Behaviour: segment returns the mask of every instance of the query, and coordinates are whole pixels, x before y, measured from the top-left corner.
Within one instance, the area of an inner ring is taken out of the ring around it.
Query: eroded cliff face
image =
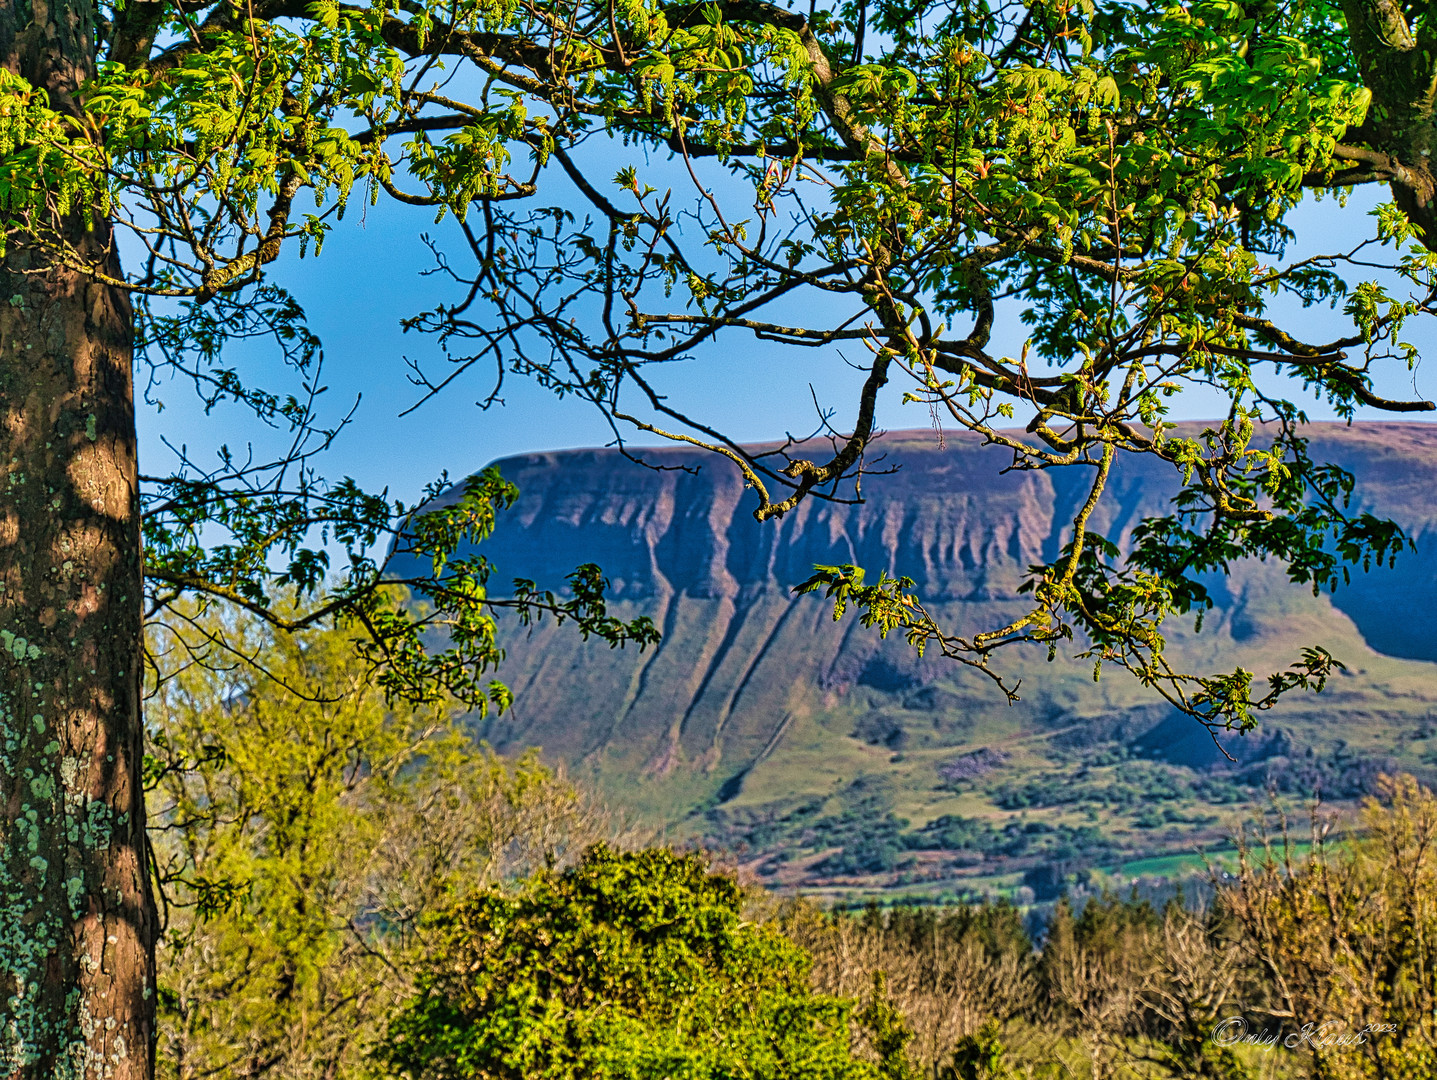
[[[1082,471],[1003,473],[1009,454],[951,434],[942,449],[931,432],[889,434],[878,448],[895,473],[866,478],[861,505],[807,501],[780,521],[758,525],[738,473],[720,459],[681,449],[645,450],[646,469],[607,449],[524,455],[497,463],[522,494],[484,550],[500,571],[555,584],[579,562],[598,562],[611,580],[616,612],[649,614],[663,631],[663,643],[645,653],[582,642],[566,628],[511,634],[501,675],[517,693],[513,712],[480,725],[479,734],[503,750],[538,745],[665,821],[754,787],[765,769],[787,787],[821,789],[892,748],[863,734],[864,716],[889,713],[909,756],[928,748],[943,753],[1120,714],[1138,716],[1149,727],[1166,719],[1147,695],[1116,671],[1094,684],[1089,666],[1014,654],[1007,666],[1026,678],[1022,704],[1008,708],[987,681],[938,656],[920,660],[899,641],[882,642],[852,617],[835,624],[827,603],[789,591],[819,564],[851,563],[916,579],[919,592],[949,626],[966,633],[999,625],[1023,609],[1015,593],[1030,564],[1053,557],[1086,490]],[[1313,457],[1340,462],[1358,477],[1354,507],[1396,518],[1420,547],[1394,570],[1356,571],[1352,588],[1321,599],[1288,582],[1275,565],[1252,564],[1211,585],[1218,604],[1200,636],[1179,630],[1173,648],[1193,668],[1243,665],[1261,672],[1286,665],[1304,644],[1323,644],[1359,668],[1436,689],[1437,633],[1429,620],[1437,601],[1437,499],[1437,424],[1313,425]],[[1120,470],[1091,526],[1121,542],[1142,518],[1164,512],[1174,489],[1165,469],[1138,461]],[[1354,674],[1332,695],[1287,710],[1292,723],[1319,723],[1360,687],[1364,710],[1384,694]]]

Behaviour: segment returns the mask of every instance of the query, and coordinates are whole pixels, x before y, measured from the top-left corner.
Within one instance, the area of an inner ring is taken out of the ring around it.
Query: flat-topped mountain
[[[520,455],[497,463],[522,494],[483,549],[499,570],[553,584],[580,562],[598,562],[610,580],[616,614],[650,614],[664,635],[658,648],[614,650],[550,625],[510,633],[501,676],[517,694],[512,711],[476,724],[476,734],[505,751],[536,745],[619,801],[677,833],[745,846],[778,880],[932,883],[990,882],[1056,859],[1115,867],[1137,854],[1181,849],[1221,832],[1210,807],[1244,799],[1268,783],[1350,799],[1386,767],[1424,768],[1437,717],[1437,424],[1313,424],[1308,432],[1313,458],[1340,463],[1358,479],[1353,508],[1397,519],[1418,546],[1394,568],[1356,569],[1352,586],[1318,598],[1270,564],[1248,563],[1210,586],[1217,604],[1200,635],[1175,627],[1172,650],[1189,670],[1278,669],[1310,643],[1325,646],[1349,667],[1323,695],[1296,698],[1273,712],[1258,735],[1228,740],[1229,763],[1200,726],[1176,716],[1119,671],[1093,682],[1091,666],[1016,650],[998,662],[1024,679],[1021,703],[1009,707],[985,679],[938,656],[920,660],[900,641],[882,642],[852,616],[836,624],[825,601],[790,592],[818,564],[851,563],[913,578],[926,604],[948,626],[966,634],[1000,625],[1024,608],[1015,592],[1030,564],[1053,557],[1086,490],[1082,470],[1002,473],[1011,456],[968,437],[918,432],[890,433],[877,446],[895,473],[866,479],[861,505],[808,501],[779,521],[757,524],[737,470],[710,455],[677,447],[642,451],[647,469],[608,449]],[[1165,513],[1175,487],[1165,464],[1134,459],[1119,469],[1090,527],[1120,541],[1144,517]]]

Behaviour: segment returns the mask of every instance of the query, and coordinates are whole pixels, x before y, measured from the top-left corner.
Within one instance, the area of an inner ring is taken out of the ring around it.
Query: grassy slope
[[[819,599],[793,600],[785,590],[814,561],[890,559],[901,573],[914,568],[944,621],[957,628],[1001,623],[1017,609],[1006,598],[1072,496],[1021,478],[1000,485],[971,449],[937,454],[919,436],[893,437],[909,465],[859,509],[806,504],[776,530],[744,526],[738,485],[641,471],[618,481],[600,451],[560,463],[554,454],[522,460],[508,470],[526,494],[518,510],[525,528],[497,538],[500,567],[526,568],[536,553],[559,568],[596,557],[616,580],[616,614],[652,613],[666,634],[663,645],[639,658],[546,626],[510,642],[511,660],[501,672],[519,692],[514,714],[485,723],[477,733],[506,749],[537,745],[668,834],[739,846],[752,866],[776,884],[808,888],[943,891],[1011,884],[1056,861],[1063,872],[1157,866],[1224,843],[1232,825],[1274,780],[1296,805],[1315,793],[1349,806],[1386,766],[1437,776],[1437,638],[1425,619],[1432,568],[1420,553],[1395,572],[1359,579],[1337,602],[1289,583],[1275,565],[1249,564],[1213,586],[1220,601],[1201,635],[1173,626],[1173,653],[1191,670],[1216,671],[1240,664],[1261,674],[1287,666],[1305,645],[1322,644],[1349,665],[1321,697],[1294,698],[1266,716],[1258,735],[1224,740],[1241,764],[1229,766],[1200,729],[1171,719],[1131,678],[1110,670],[1095,684],[1086,665],[1027,654],[1006,664],[1024,679],[1024,701],[1008,708],[981,677],[932,659],[917,663],[900,642],[878,643],[851,618],[835,626]],[[1357,473],[1365,507],[1404,519],[1423,550],[1437,542],[1437,503],[1428,480],[1437,468],[1437,426],[1372,425],[1360,428],[1321,427],[1315,453],[1335,449]],[[1163,503],[1143,475],[1132,475],[1101,527],[1116,537]],[[923,829],[947,814],[992,825],[970,847],[916,847]],[[997,767],[964,782],[944,783],[940,772],[963,755],[986,749],[1003,756]],[[1014,791],[1039,794],[1027,807],[1014,805]],[[1263,741],[1276,731],[1286,740],[1279,753]],[[1408,658],[1374,652],[1367,637]]]

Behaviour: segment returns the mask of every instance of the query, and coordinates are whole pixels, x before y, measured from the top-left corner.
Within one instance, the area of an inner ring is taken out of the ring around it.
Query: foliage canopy
[[[1429,402],[1382,399],[1371,382],[1383,364],[1416,365],[1417,351],[1402,335],[1432,299],[1431,107],[1420,91],[1436,62],[1425,6],[1303,0],[1292,3],[856,3],[805,14],[767,3],[265,2],[250,5],[118,5],[97,22],[97,67],[69,101],[6,75],[1,196],[9,235],[102,279],[115,273],[66,238],[71,212],[108,215],[144,252],[122,283],[135,297],[145,355],[194,379],[208,400],[238,399],[297,436],[284,462],[182,468],[148,478],[147,571],[158,603],[193,588],[262,608],[265,579],[313,591],[329,568],[320,535],[351,551],[336,600],[289,623],[343,610],[369,629],[396,692],[440,683],[478,703],[488,694],[473,674],[496,656],[484,608],[485,563],[452,561],[442,582],[419,581],[451,627],[451,653],[426,659],[410,619],[377,598],[373,543],[408,520],[406,507],[318,479],[309,457],[334,434],[316,419],[318,349],[294,300],[263,278],[286,243],[315,253],[352,199],[388,196],[458,218],[471,268],[440,255],[464,295],[411,321],[440,338],[452,367],[415,375],[427,395],[481,362],[590,400],[625,429],[700,443],[735,462],[757,494],[757,518],[779,517],[805,498],[852,498],[870,456],[878,391],[895,378],[931,412],[1012,450],[1014,469],[1080,468],[1094,479],[1057,559],[1032,569],[1028,615],[967,639],[943,630],[899,578],[865,585],[859,567],[822,567],[806,585],[857,603],[869,621],[991,673],[994,649],[1027,641],[1125,667],[1206,723],[1243,726],[1290,688],[1322,686],[1335,661],[1313,649],[1261,687],[1252,673],[1188,674],[1164,657],[1163,621],[1211,606],[1200,576],[1253,554],[1283,559],[1294,582],[1334,588],[1353,566],[1392,559],[1409,543],[1399,527],[1350,509],[1351,477],[1306,455],[1300,406],[1264,390],[1263,368],[1294,377],[1340,411],[1429,409]],[[791,444],[767,454],[743,448],[665,396],[662,368],[737,333],[801,348],[859,350],[867,373],[850,431],[819,423],[833,451],[816,463]],[[1358,248],[1290,259],[1288,213],[1309,191],[1388,181],[1395,195]],[[1134,453],[1166,460],[1183,484],[1172,515],[1142,523],[1125,551],[1087,529],[1113,470]],[[480,537],[509,492],[487,477],[416,542],[440,574],[459,539]],[[253,387],[221,358],[226,341],[270,333],[300,373],[305,392],[287,398]],[[1343,307],[1351,333],[1312,343],[1270,314],[1282,297]],[[1193,437],[1165,420],[1177,393],[1215,387],[1231,405],[1223,422]],[[580,625],[619,640],[651,641],[651,628],[606,619],[593,572],[575,579]],[[995,325],[1020,319],[1029,339],[1017,359],[992,352]]]
[[[454,704],[391,709],[343,630],[291,636],[245,613],[223,628],[232,650],[196,646],[188,653],[199,658],[156,689],[150,714],[152,752],[146,764],[147,798],[165,929],[159,950],[159,1075],[175,1079],[277,1076],[297,1080],[368,1075],[367,1049],[409,993],[427,942],[422,921],[469,891],[574,860],[587,845],[616,832],[590,799],[531,755],[506,761],[471,739]],[[216,633],[214,614],[195,620]],[[236,649],[252,657],[250,664],[233,660]]]

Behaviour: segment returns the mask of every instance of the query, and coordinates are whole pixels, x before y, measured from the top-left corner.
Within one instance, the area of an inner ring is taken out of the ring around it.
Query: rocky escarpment
[[[1003,472],[1010,455],[972,439],[921,432],[889,434],[878,447],[895,473],[866,479],[861,505],[808,501],[778,522],[756,524],[739,475],[722,460],[683,449],[644,450],[646,469],[607,449],[521,455],[497,463],[522,494],[484,550],[500,571],[554,583],[581,561],[598,562],[610,579],[617,612],[650,615],[663,632],[662,644],[644,653],[582,642],[565,627],[511,634],[501,675],[517,693],[513,711],[480,724],[477,732],[503,750],[537,744],[657,819],[675,821],[697,809],[799,791],[826,791],[867,770],[937,769],[960,753],[993,746],[1008,769],[1022,766],[1021,741],[1107,723],[1129,740],[1172,720],[1142,689],[1115,672],[1094,684],[1090,667],[1029,654],[1007,662],[1025,681],[1022,703],[1008,708],[985,679],[940,658],[919,659],[902,642],[883,642],[851,618],[835,624],[824,601],[790,593],[819,564],[850,563],[915,578],[919,593],[951,627],[966,632],[997,626],[1023,608],[1014,593],[1030,564],[1053,557],[1086,490],[1082,471]],[[1279,567],[1254,563],[1211,585],[1218,607],[1199,636],[1178,628],[1173,653],[1194,669],[1243,665],[1261,671],[1283,666],[1306,644],[1323,644],[1347,661],[1352,672],[1328,695],[1293,706],[1282,714],[1291,731],[1320,731],[1350,716],[1437,705],[1437,639],[1428,616],[1437,606],[1437,525],[1437,424],[1313,425],[1312,454],[1344,465],[1358,477],[1353,506],[1398,519],[1419,544],[1395,569],[1356,570],[1352,587],[1321,598],[1287,582]],[[1175,488],[1165,465],[1136,461],[1119,470],[1091,526],[1119,541],[1145,516],[1164,513]]]

